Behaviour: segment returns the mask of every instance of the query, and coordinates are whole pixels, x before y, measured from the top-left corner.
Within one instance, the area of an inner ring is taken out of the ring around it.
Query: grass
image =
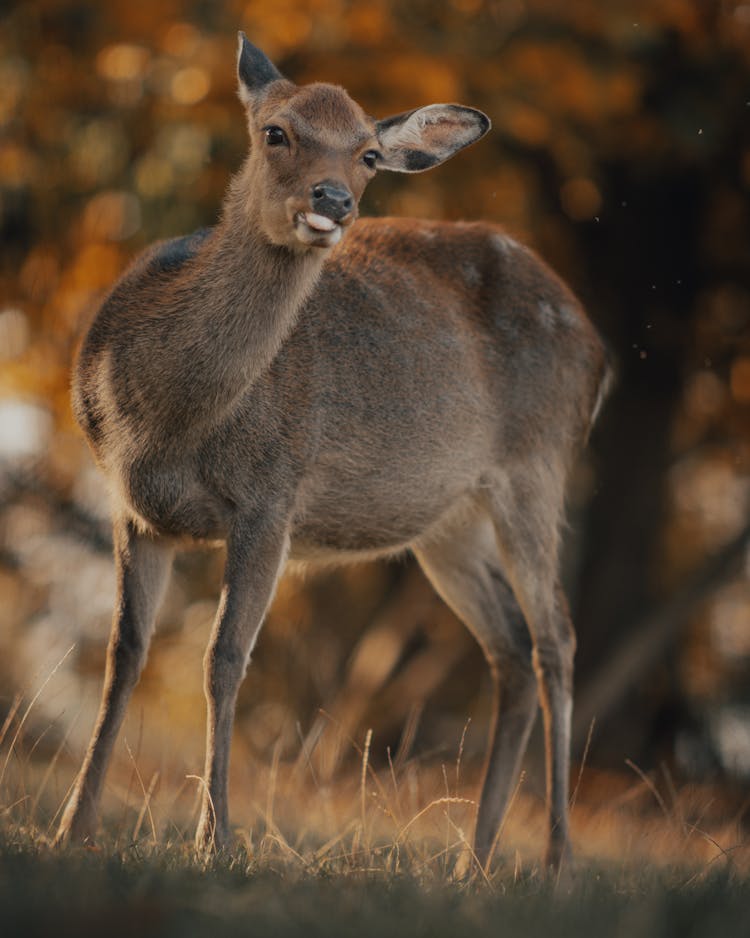
[[[593,828],[592,843],[580,844],[591,821],[581,807],[574,815],[579,861],[573,884],[559,889],[541,876],[536,860],[540,837],[524,842],[523,829],[541,823],[539,805],[521,798],[509,823],[508,843],[487,875],[455,873],[465,847],[460,832],[472,809],[465,800],[443,795],[427,803],[395,835],[382,820],[386,816],[374,797],[362,815],[361,780],[353,776],[326,797],[340,827],[324,843],[313,796],[306,803],[312,814],[306,831],[299,824],[304,805],[290,805],[282,812],[290,783],[279,770],[274,784],[278,822],[257,816],[258,830],[240,832],[243,843],[228,854],[205,862],[195,856],[186,831],[161,820],[160,799],[175,807],[174,793],[153,798],[153,817],[144,824],[143,789],[127,810],[108,814],[98,847],[52,850],[49,845],[50,816],[41,828],[24,817],[24,799],[6,807],[0,830],[0,933],[11,936],[127,936],[131,938],[209,936],[372,936],[391,938],[423,936],[576,936],[726,938],[750,934],[750,880],[735,851],[715,844],[712,856],[699,850],[712,844],[692,832],[678,833],[676,818],[610,818],[608,834],[622,854],[595,850],[603,833]]]
[[[339,936],[446,936],[477,935],[538,936],[667,936],[721,938],[748,935],[749,884],[720,870],[689,881],[674,870],[644,869],[623,872],[590,865],[580,871],[572,890],[561,892],[535,876],[503,877],[487,887],[477,881],[453,882],[448,878],[407,868],[396,875],[370,855],[360,869],[325,867],[304,870],[281,857],[257,860],[243,850],[207,864],[198,862],[184,845],[52,852],[31,831],[6,829],[0,841],[0,912],[3,934],[25,936],[160,936],[297,936],[335,938]]]
[[[358,766],[325,785],[309,758],[285,764],[276,755],[268,764],[253,758],[237,735],[233,756],[232,818],[243,823],[235,850],[206,862],[196,857],[191,846],[200,781],[186,776],[195,756],[160,758],[158,745],[129,747],[124,738],[107,781],[102,834],[96,847],[53,850],[49,844],[79,753],[68,759],[63,742],[46,742],[46,730],[26,745],[30,705],[11,714],[0,735],[0,935],[89,937],[205,936],[386,936],[512,936],[518,938],[582,936],[716,938],[750,935],[750,848],[738,813],[713,789],[677,788],[665,770],[651,775],[634,766],[611,776],[586,768],[577,779],[572,820],[577,869],[572,883],[557,888],[539,872],[544,832],[544,807],[530,784],[520,786],[491,869],[466,873],[478,767],[461,765],[462,739],[457,758],[445,764],[376,760],[369,734],[358,751]]]

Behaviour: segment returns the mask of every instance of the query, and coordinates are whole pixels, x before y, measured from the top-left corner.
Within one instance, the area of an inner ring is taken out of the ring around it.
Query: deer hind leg
[[[89,746],[56,835],[55,843],[82,842],[93,838],[96,828],[98,807],[106,771],[117,735],[123,720],[128,702],[145,664],[156,615],[170,571],[173,553],[164,543],[137,532],[129,521],[115,521],[114,530],[114,547],[117,576],[117,598],[107,653],[103,693],[98,716]]]
[[[250,656],[285,560],[288,544],[285,524],[274,523],[270,518],[237,521],[227,542],[227,557],[220,603],[204,661],[204,686],[207,703],[207,743],[202,806],[196,834],[196,847],[202,853],[221,849],[229,844],[228,781],[230,747],[237,696],[248,665]]]
[[[570,856],[568,806],[573,678],[575,635],[558,577],[559,530],[563,512],[564,474],[551,459],[543,462],[544,468],[538,472],[500,479],[488,495],[503,568],[530,630],[533,646],[532,661],[537,680],[544,722],[548,819],[547,866],[557,873]]]
[[[477,860],[485,867],[489,861],[500,825],[516,786],[522,760],[537,711],[537,685],[532,664],[531,638],[523,615],[505,578],[500,562],[493,524],[487,515],[479,515],[441,532],[439,538],[414,550],[420,564],[436,590],[476,637],[484,652],[493,679],[493,707],[487,756],[475,828],[474,849]]]

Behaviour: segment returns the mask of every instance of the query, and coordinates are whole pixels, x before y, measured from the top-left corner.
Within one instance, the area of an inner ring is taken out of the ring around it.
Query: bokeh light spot
[[[600,211],[602,203],[601,195],[597,186],[589,178],[574,178],[565,182],[561,188],[560,196],[563,209],[568,216],[575,221],[582,221],[591,219]]]
[[[189,66],[176,72],[172,79],[170,88],[173,99],[179,104],[188,105],[194,104],[206,97],[210,88],[210,79],[208,73],[202,68],[195,66]]]
[[[143,76],[149,60],[148,50],[141,46],[133,44],[121,43],[105,47],[98,55],[96,59],[96,70],[103,77],[112,81],[130,81]]]

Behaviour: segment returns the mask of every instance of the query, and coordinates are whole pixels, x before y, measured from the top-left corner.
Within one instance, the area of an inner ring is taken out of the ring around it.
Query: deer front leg
[[[235,525],[227,543],[227,559],[219,608],[204,662],[204,686],[207,703],[207,727],[206,756],[202,805],[196,836],[196,848],[203,853],[221,849],[229,844],[228,785],[229,755],[237,694],[246,671],[250,656],[285,560],[288,547],[286,525],[266,517],[261,519],[244,520]]]
[[[139,533],[126,520],[116,520],[114,526],[114,548],[117,577],[117,598],[107,653],[104,687],[98,716],[89,746],[55,838],[55,845],[67,842],[82,842],[93,839],[96,828],[98,807],[106,771],[117,735],[123,720],[128,702],[145,663],[156,615],[170,571],[173,551],[163,543]]]

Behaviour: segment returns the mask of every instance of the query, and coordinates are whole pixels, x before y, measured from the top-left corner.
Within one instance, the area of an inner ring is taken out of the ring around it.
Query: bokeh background
[[[235,91],[236,30],[241,27],[293,80],[339,82],[376,117],[439,101],[460,101],[489,113],[494,131],[478,145],[431,174],[377,179],[365,195],[364,213],[493,220],[535,248],[572,284],[615,353],[619,381],[571,484],[564,574],[579,635],[574,760],[585,757],[591,797],[603,797],[636,768],[670,791],[693,786],[744,825],[750,752],[750,3],[714,0],[265,0],[242,2],[25,0],[4,3],[0,19],[0,718],[6,746],[38,691],[23,728],[27,764],[54,759],[69,782],[90,731],[98,698],[114,589],[106,492],[71,416],[68,389],[74,348],[104,293],[135,253],[153,240],[185,233],[215,221],[225,187],[245,152],[245,126]],[[259,643],[239,704],[235,758],[258,766],[309,763],[319,782],[358,760],[368,728],[372,763],[442,765],[460,752],[470,777],[481,764],[489,704],[489,679],[479,650],[408,560],[284,580]],[[221,553],[200,551],[181,557],[125,734],[128,746],[175,765],[175,778],[200,769],[203,740],[201,658],[218,595]],[[531,749],[529,790],[540,797],[537,739]]]

